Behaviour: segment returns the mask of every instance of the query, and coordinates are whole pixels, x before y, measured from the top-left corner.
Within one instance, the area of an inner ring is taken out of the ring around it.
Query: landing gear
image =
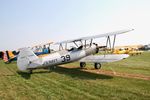
[[[94,63],[94,68],[96,69],[100,69],[101,67],[101,63]],[[80,62],[80,68],[82,68],[86,67],[86,63],[84,62]]]
[[[80,62],[80,68],[84,68],[86,65],[86,63],[84,62]]]
[[[29,70],[29,74],[32,74],[33,73],[32,70]]]
[[[51,67],[48,67],[48,71],[51,72]]]
[[[100,69],[101,68],[101,64],[99,63],[94,63],[95,70],[96,69]]]

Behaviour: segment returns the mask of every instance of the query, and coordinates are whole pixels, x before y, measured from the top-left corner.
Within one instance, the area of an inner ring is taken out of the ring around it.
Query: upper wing
[[[105,34],[101,34],[93,36],[84,37],[71,40],[68,40],[55,43],[55,44],[68,43],[77,41],[84,40],[92,39],[104,37],[115,35],[116,35],[128,32],[133,30],[135,29],[125,29],[127,30],[122,30],[114,32],[106,33]]]
[[[87,62],[100,63],[113,62],[121,60],[126,58],[130,56],[126,54],[110,54],[108,55],[91,55],[83,58],[78,61],[81,62]]]

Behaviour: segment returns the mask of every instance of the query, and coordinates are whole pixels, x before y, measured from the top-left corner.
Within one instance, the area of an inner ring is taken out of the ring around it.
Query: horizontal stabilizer
[[[85,62],[98,63],[102,63],[113,62],[121,60],[126,58],[130,56],[127,54],[110,54],[108,55],[93,55],[85,57],[80,60],[80,62]]]

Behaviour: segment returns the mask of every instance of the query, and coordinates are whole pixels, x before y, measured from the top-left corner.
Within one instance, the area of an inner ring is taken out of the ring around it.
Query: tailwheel
[[[84,62],[80,62],[80,68],[84,68],[86,65],[86,63]]]
[[[100,69],[101,67],[101,63],[94,63],[95,70],[96,69]]]

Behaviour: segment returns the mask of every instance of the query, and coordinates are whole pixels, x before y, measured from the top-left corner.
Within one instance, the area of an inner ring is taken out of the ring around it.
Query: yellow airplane
[[[13,51],[3,51],[2,54],[2,58],[5,63],[9,63],[13,60],[17,60],[17,58],[15,54],[14,55]]]
[[[132,55],[137,55],[142,54],[143,51],[139,51],[138,49],[132,48],[121,48],[119,49],[115,49],[113,53],[116,54],[128,54],[134,56]]]

